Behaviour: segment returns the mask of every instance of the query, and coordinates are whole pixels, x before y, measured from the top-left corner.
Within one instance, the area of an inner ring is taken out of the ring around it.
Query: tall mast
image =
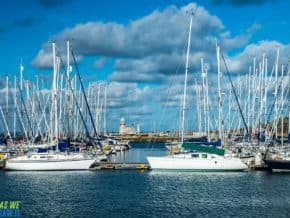
[[[267,122],[267,102],[268,86],[268,60],[269,59],[265,58],[265,94],[264,92],[265,99],[264,106],[265,104],[264,111],[264,121],[265,125],[267,125],[266,120]]]
[[[6,76],[6,118],[7,124],[9,127],[9,78],[10,77]]]
[[[58,90],[60,89],[59,96],[59,108],[58,106],[59,114],[59,134],[57,135],[62,136],[64,132],[63,128],[64,130],[63,119],[63,109],[64,109],[62,100],[63,96],[63,74],[60,75],[59,72],[60,63],[58,63],[58,73],[60,76],[60,86]],[[57,59],[60,60],[60,58]]]
[[[197,115],[198,127],[198,134],[200,137],[201,129],[201,120],[200,105],[200,88],[196,81],[195,82],[196,98],[197,113],[198,117]]]
[[[241,82],[241,78],[239,73],[238,78],[238,97],[240,100],[242,95],[241,92],[242,94],[241,87],[242,89]],[[237,131],[240,136],[241,133],[241,117],[239,112],[238,115],[238,131]],[[247,81],[246,82],[247,84]]]
[[[51,112],[51,117],[50,115],[51,124],[50,122],[51,128],[51,140],[52,142],[55,137],[57,142],[58,143],[57,118],[57,74],[56,55],[56,47],[55,43],[52,43],[53,62],[53,76],[52,89],[52,93],[51,98],[52,96],[51,102],[52,100]],[[56,146],[57,152],[58,150],[58,146]]]
[[[262,81],[263,75],[263,70],[262,65],[263,65],[260,61],[259,66],[259,70],[258,79],[259,77],[258,84],[259,84],[258,87],[258,92],[259,90],[258,96],[259,94],[258,99],[259,99],[258,104],[258,134],[259,138],[258,143],[260,142],[261,134],[261,119],[263,103],[262,100],[263,85]]]
[[[290,141],[290,56],[288,59],[288,144]]]
[[[107,133],[106,128],[106,120],[107,116],[106,118],[107,108],[107,85],[105,85],[104,98],[104,116],[103,121],[104,135],[108,134]]]
[[[208,141],[210,141],[210,134],[209,119],[210,119],[209,114],[209,100],[208,85],[208,77],[207,66],[205,69],[206,86],[206,109],[207,125],[207,133]]]
[[[223,136],[222,131],[223,133],[223,129],[222,112],[222,101],[221,84],[222,74],[221,70],[220,57],[220,46],[216,45],[217,62],[218,78],[218,106],[219,104],[218,113],[218,125],[219,139],[222,140]]]
[[[187,84],[187,80],[189,68],[189,61],[190,43],[191,39],[192,23],[192,19],[194,14],[192,12],[190,19],[190,23],[188,37],[187,51],[186,60],[185,75],[184,84],[183,101],[182,112],[181,129],[181,143],[183,143],[184,139],[184,126],[185,118],[186,102],[186,98]]]
[[[278,69],[279,53],[279,48],[277,48],[276,60],[275,69],[275,99],[277,99],[278,91]],[[274,124],[275,128],[275,137],[277,140],[278,129],[277,127],[278,123],[277,118],[278,120],[278,105],[276,100],[275,105],[275,113],[274,120],[275,126]]]
[[[16,84],[17,80],[16,79],[16,75],[14,78],[14,93],[13,91],[14,96],[13,94],[14,100],[14,109],[13,124],[13,129],[14,129],[13,134],[14,140],[16,137],[16,109],[17,111],[16,104],[17,104],[16,97],[16,88],[17,90]]]
[[[280,121],[281,125],[280,123],[281,127],[281,145],[283,149],[284,143],[284,116],[283,118],[284,114],[284,80],[283,82],[284,78],[284,65],[282,65],[281,68],[282,73],[281,77],[282,81],[281,86],[282,86],[281,99],[281,123]]]
[[[231,106],[232,92],[231,88],[229,85],[229,89],[228,104],[228,124],[226,128],[228,128],[227,133],[229,138],[230,135],[231,125]]]
[[[101,85],[99,82],[98,87],[97,97],[96,112],[96,128],[97,132],[100,132],[100,97]]]
[[[207,119],[206,112],[206,96],[205,81],[204,63],[202,57],[201,59],[201,71],[202,81],[203,101],[203,114],[204,118],[203,121],[204,123],[203,128],[204,126],[203,130],[203,134],[206,134],[207,132],[207,122],[206,117]]]
[[[11,137],[10,132],[8,127],[7,122],[5,117],[1,106],[0,105],[0,109],[4,124],[7,132],[7,135],[10,139]]]
[[[66,100],[67,118],[67,138],[69,139],[71,137],[70,132],[70,122],[71,110],[70,93],[69,85],[70,83],[70,73],[71,69],[70,64],[70,42],[68,41],[66,42],[67,50],[67,64],[66,81]]]
[[[249,124],[251,128],[251,134],[252,136],[254,132],[254,128],[255,122],[254,124],[255,112],[256,95],[257,86],[256,88],[256,73],[257,75],[256,67],[256,59],[254,56],[253,61],[253,66],[252,83],[252,93],[251,114],[250,124]]]
[[[252,68],[250,65],[249,69],[248,78],[247,97],[247,103],[248,101],[247,108],[247,122],[250,126],[250,113],[251,115],[250,111],[251,112],[250,108],[251,108],[251,83],[252,80],[251,79],[252,75],[251,77],[252,72]]]

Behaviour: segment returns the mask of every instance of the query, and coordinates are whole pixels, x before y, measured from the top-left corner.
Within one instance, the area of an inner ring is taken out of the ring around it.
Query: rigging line
[[[79,105],[77,101],[77,99],[75,94],[71,86],[71,82],[69,80],[69,87],[72,92],[73,97],[75,102],[80,115],[82,121],[84,125],[86,133],[86,135],[89,139],[91,138],[87,127],[82,113]]]
[[[246,122],[243,114],[242,111],[239,101],[236,91],[231,78],[228,68],[227,64],[224,57],[223,52],[221,52],[221,54],[223,61],[226,71],[227,75],[231,85],[235,98],[238,108],[239,111],[242,118],[242,120],[246,129],[247,135],[249,138],[249,131],[248,126]],[[250,143],[252,146],[252,143],[250,139]]]
[[[274,101],[271,108],[270,113],[269,112],[266,124],[268,124],[270,120],[271,115],[273,111],[275,105],[277,101],[278,94],[280,91],[280,89],[282,85],[283,80],[282,77],[281,78],[277,92],[277,94],[275,96]],[[272,140],[267,144],[266,149],[266,151],[264,155],[263,156],[263,160],[267,158],[267,155],[269,151],[269,147],[272,146],[273,146],[273,140]],[[277,137],[276,135],[275,138],[275,142],[277,138]],[[272,130],[274,129],[273,127]],[[272,133],[271,134],[272,136]]]
[[[34,135],[32,125],[27,111],[25,103],[23,98],[22,91],[20,88],[19,84],[17,84],[18,89],[19,89],[21,101],[23,105],[25,114],[27,118],[30,130],[32,134],[32,137],[34,137]]]
[[[77,63],[75,57],[73,50],[71,48],[71,53],[73,58],[74,64],[75,65],[78,77],[81,87],[84,97],[85,101],[90,117],[91,122],[93,127],[95,136],[96,136],[98,140],[99,138],[99,137],[97,133],[96,129],[92,115],[88,102],[85,92],[84,88],[80,75]]]
[[[283,80],[281,77],[280,82],[278,87],[277,94],[275,96],[274,101],[271,107],[270,113],[268,115],[267,122],[265,123],[269,123],[273,110],[275,105],[276,105],[278,96],[279,93],[282,85]]]
[[[87,126],[84,118],[79,105],[77,99],[77,98],[72,87],[71,80],[71,79],[66,78],[69,84],[68,83],[71,93],[72,91],[73,97],[75,102],[79,113],[84,126],[85,127],[86,135],[89,139],[91,139],[88,128]],[[60,56],[60,61],[63,68],[63,69],[67,69],[66,68],[63,62],[61,57]],[[66,76],[67,78],[67,75]]]

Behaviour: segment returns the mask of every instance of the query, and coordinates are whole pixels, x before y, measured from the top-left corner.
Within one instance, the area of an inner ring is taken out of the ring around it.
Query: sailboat
[[[272,147],[268,146],[264,155],[263,160],[269,168],[270,170],[275,171],[290,171],[290,162],[289,145],[283,148],[278,150]]]
[[[191,153],[174,154],[166,156],[160,157],[146,157],[152,170],[182,170],[205,171],[243,171],[247,169],[247,166],[238,158],[224,155],[224,151],[218,149],[220,148],[213,148],[215,149],[200,150],[199,152]],[[185,119],[186,101],[187,79],[188,72],[189,68],[189,54],[191,37],[192,21],[193,15],[192,13],[190,20],[187,49],[186,61],[185,74],[184,86],[183,99],[182,116],[181,123],[181,140],[180,144],[182,145],[184,141],[184,125]],[[203,146],[198,146],[201,148]]]
[[[49,171],[70,170],[88,170],[89,168],[95,161],[94,159],[81,153],[65,153],[61,152],[57,153],[53,152],[43,152],[39,153],[30,153],[14,158],[6,160],[4,164],[4,169],[10,171],[8,170],[17,171]]]
[[[52,94],[51,119],[51,142],[46,145],[49,146],[53,145],[56,147],[56,151],[50,150],[42,152],[29,152],[21,156],[9,159],[5,161],[4,166],[4,170],[29,171],[45,171],[68,170],[88,170],[91,165],[96,161],[92,156],[81,153],[60,152],[58,148],[59,144],[58,139],[58,127],[57,104],[57,79],[58,69],[56,61],[56,48],[55,43],[52,44],[53,58],[53,73]]]

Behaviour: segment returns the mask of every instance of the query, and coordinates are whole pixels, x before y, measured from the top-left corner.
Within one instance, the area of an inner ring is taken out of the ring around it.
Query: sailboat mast
[[[58,139],[57,128],[57,100],[56,96],[57,82],[57,75],[56,56],[56,47],[55,43],[52,43],[53,62],[53,73],[52,92],[52,96],[51,102],[52,100],[51,113],[51,117],[50,115],[51,124],[50,122],[51,128],[51,140],[52,142],[55,136],[57,142]],[[56,146],[57,152],[58,150],[58,146]]]
[[[282,65],[281,68],[282,75],[281,76],[282,83],[281,84],[282,88],[280,89],[282,89],[281,96],[281,123],[280,121],[281,129],[280,127],[281,134],[280,132],[281,138],[281,145],[283,149],[284,143],[284,80],[283,82],[284,78],[284,65]]]
[[[4,124],[5,127],[7,132],[7,135],[10,139],[11,137],[10,132],[8,127],[7,122],[5,117],[1,106],[0,105],[0,109]]]
[[[13,134],[15,140],[16,137],[16,106],[17,102],[16,101],[16,88],[17,90],[16,85],[17,80],[16,79],[16,75],[14,78],[14,93],[13,91],[14,97],[13,95],[14,99],[14,109],[13,124],[13,130],[14,128]]]
[[[70,120],[71,112],[70,91],[69,87],[70,81],[70,42],[68,41],[66,42],[67,50],[67,64],[66,87],[66,100],[67,118],[67,138],[69,139],[71,137],[70,132]]]
[[[186,102],[186,98],[187,84],[187,80],[189,68],[189,61],[190,43],[191,39],[192,23],[193,13],[190,18],[190,23],[188,37],[187,51],[186,60],[185,75],[184,84],[183,101],[182,112],[181,129],[181,142],[185,141],[184,140],[184,126],[185,118]]]
[[[100,97],[101,85],[99,82],[98,87],[97,97],[96,112],[96,128],[97,132],[100,132]]]
[[[209,113],[209,100],[208,85],[208,78],[207,74],[208,76],[207,68],[205,68],[205,72],[206,86],[206,109],[207,125],[207,133],[208,141],[210,141],[210,133],[209,118],[210,120]]]
[[[222,102],[221,85],[221,80],[222,76],[220,60],[220,46],[217,45],[216,48],[217,61],[218,79],[218,111],[218,129],[219,139],[222,140],[222,122]]]
[[[104,96],[104,113],[103,117],[104,115],[103,121],[104,135],[107,135],[106,126],[106,122],[107,116],[106,118],[107,112],[107,85],[105,85]]]
[[[7,124],[9,127],[9,78],[10,77],[6,76],[6,118]]]
[[[288,144],[290,141],[290,65],[289,67],[290,63],[290,58],[288,58]]]
[[[279,53],[279,48],[277,48],[276,60],[275,69],[275,99],[277,99],[278,91],[278,69]],[[276,101],[275,106],[275,113],[274,120],[275,126],[274,124],[275,130],[275,137],[277,140],[278,130],[277,126],[278,124],[278,105]]]
[[[203,111],[204,121],[203,119],[204,125],[203,134],[204,136],[207,132],[207,128],[206,130],[207,126],[207,122],[206,117],[207,119],[206,112],[206,95],[205,82],[205,78],[204,65],[202,57],[201,60],[201,69],[202,69],[201,71],[202,81],[203,103]]]

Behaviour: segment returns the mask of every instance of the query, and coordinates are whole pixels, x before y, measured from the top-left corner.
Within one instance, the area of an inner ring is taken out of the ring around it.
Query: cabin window
[[[202,154],[202,158],[207,158],[207,154]]]
[[[191,154],[191,157],[194,158],[198,158],[199,156],[199,154]]]

